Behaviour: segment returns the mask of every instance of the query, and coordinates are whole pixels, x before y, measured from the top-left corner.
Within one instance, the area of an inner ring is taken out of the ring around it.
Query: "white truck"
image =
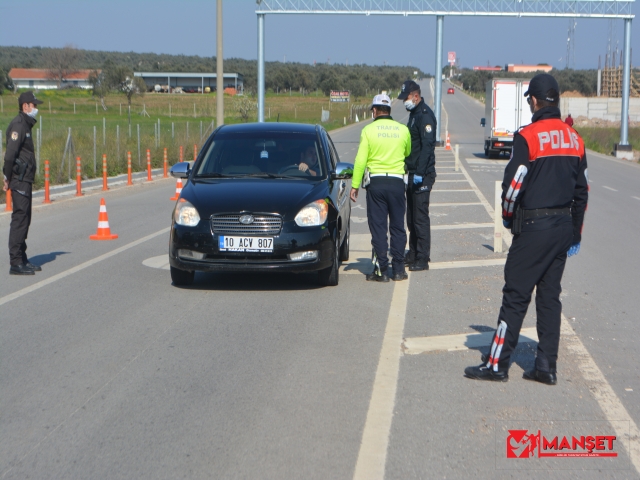
[[[490,158],[496,158],[503,152],[509,156],[513,146],[513,135],[520,127],[530,124],[532,115],[524,93],[528,90],[529,80],[498,78],[487,81],[486,85],[485,118],[481,118],[481,124],[485,129],[484,154]]]

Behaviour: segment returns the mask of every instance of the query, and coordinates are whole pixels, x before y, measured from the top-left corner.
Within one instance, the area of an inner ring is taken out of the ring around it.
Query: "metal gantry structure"
[[[265,15],[270,14],[341,15],[363,15],[436,16],[436,79],[441,74],[443,66],[443,32],[445,16],[464,16],[581,18],[624,19],[624,49],[623,84],[620,145],[628,146],[628,123],[631,57],[631,23],[634,16],[631,9],[636,0],[256,0],[258,23],[258,122],[264,122],[265,68],[264,50],[265,46]],[[438,124],[437,139],[441,142],[441,108],[442,82],[435,81],[434,108]]]

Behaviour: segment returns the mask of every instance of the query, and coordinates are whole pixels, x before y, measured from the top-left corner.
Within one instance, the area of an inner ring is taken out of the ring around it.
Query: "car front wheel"
[[[194,280],[195,272],[193,271],[187,271],[181,270],[171,266],[170,269],[171,277],[172,281],[175,286],[188,286],[192,284]]]
[[[322,286],[337,286],[339,282],[340,247],[338,232],[336,232],[336,237],[334,241],[334,246],[332,254],[332,262],[331,266],[323,270],[318,271],[318,283]]]

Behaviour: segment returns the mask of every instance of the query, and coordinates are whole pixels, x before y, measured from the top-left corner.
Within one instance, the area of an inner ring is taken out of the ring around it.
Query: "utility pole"
[[[217,0],[217,60],[216,64],[217,70],[216,86],[217,114],[217,125],[220,126],[224,124],[224,102],[223,93],[224,89],[223,78],[223,42],[222,19],[222,0]]]

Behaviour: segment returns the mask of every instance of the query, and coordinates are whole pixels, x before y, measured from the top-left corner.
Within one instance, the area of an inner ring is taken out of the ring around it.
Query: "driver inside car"
[[[300,161],[298,165],[299,170],[308,174],[312,176],[316,176],[320,174],[319,167],[318,158],[315,146],[312,145],[303,150],[300,156]]]

